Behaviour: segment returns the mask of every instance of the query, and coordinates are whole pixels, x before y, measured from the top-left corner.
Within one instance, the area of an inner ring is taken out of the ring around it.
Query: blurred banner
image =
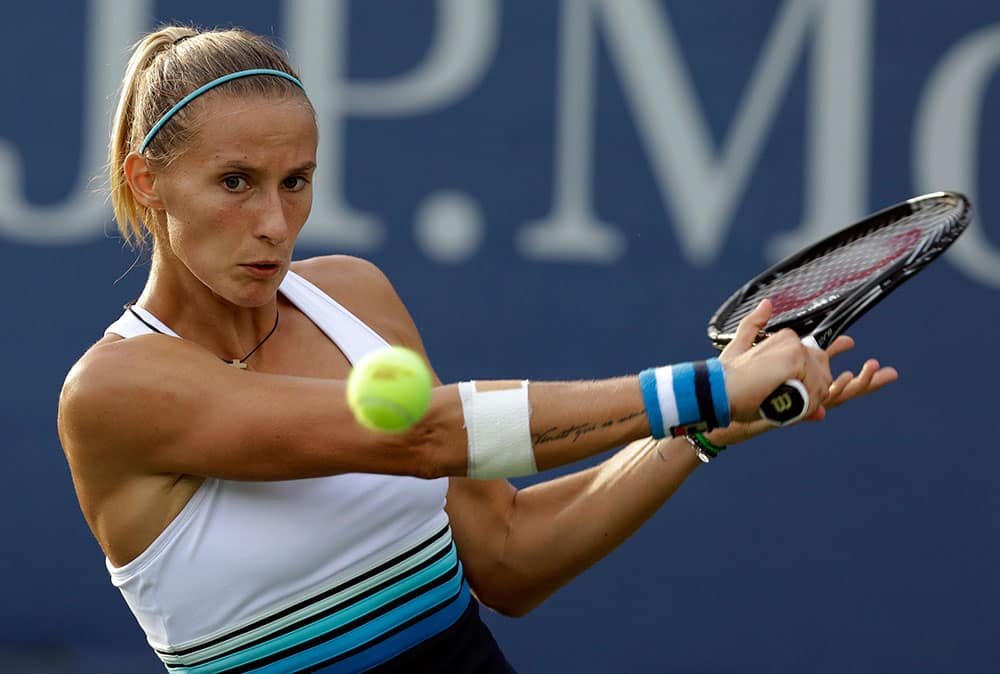
[[[998,363],[989,346],[1000,326],[1000,8],[995,0],[707,0],[696,2],[641,0],[518,0],[203,2],[192,0],[83,0],[73,3],[15,3],[0,26],[4,102],[0,107],[0,254],[10,272],[4,302],[7,373],[0,385],[7,443],[7,484],[0,494],[2,613],[0,620],[0,672],[162,672],[105,571],[103,557],[81,518],[55,430],[56,401],[65,372],[143,286],[149,262],[122,246],[102,187],[109,121],[130,43],[161,22],[244,27],[273,37],[290,51],[319,115],[321,145],[312,216],[299,242],[298,257],[339,252],[371,258],[387,272],[416,319],[440,378],[601,378],[709,354],[704,325],[715,307],[744,280],[788,253],[880,208],[922,192],[950,189],[965,192],[976,206],[977,220],[946,257],[884,303],[852,331],[860,346],[835,366],[854,370],[871,354],[901,370],[901,382],[875,396],[831,413],[828,421],[781,431],[739,447],[697,472],[662,511],[617,551],[522,620],[487,617],[512,662],[521,672],[987,672],[1000,668],[998,471]]]

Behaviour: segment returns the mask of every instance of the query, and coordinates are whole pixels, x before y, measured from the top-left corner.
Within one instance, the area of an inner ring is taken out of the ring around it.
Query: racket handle
[[[802,382],[790,379],[783,383],[764,400],[759,409],[760,417],[776,426],[783,426],[796,422],[802,418],[809,406],[809,394]],[[811,348],[820,348],[814,337],[810,335],[801,340],[804,345]]]

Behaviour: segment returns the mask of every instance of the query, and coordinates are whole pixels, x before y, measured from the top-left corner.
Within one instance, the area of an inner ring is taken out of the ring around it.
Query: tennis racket
[[[766,297],[772,302],[773,312],[759,339],[785,328],[793,328],[807,346],[824,349],[847,328],[904,282],[919,272],[946,250],[966,228],[971,218],[971,207],[966,197],[955,192],[938,192],[913,198],[872,215],[789,257],[750,280],[723,303],[711,318],[708,327],[708,337],[721,350],[734,338],[739,322]],[[799,420],[809,406],[808,392],[800,381],[788,380],[767,397],[760,407],[761,417],[776,425],[784,425]]]

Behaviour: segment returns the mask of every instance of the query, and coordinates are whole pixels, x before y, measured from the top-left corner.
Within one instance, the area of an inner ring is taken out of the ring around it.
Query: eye
[[[229,191],[238,192],[244,191],[250,187],[245,177],[238,175],[228,175],[223,178],[222,181],[223,186]]]
[[[293,191],[298,191],[304,188],[308,183],[308,180],[302,176],[291,176],[283,180],[282,184],[284,188]]]

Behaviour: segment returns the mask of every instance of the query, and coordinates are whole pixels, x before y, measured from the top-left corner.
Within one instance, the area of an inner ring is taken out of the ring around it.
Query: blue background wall
[[[488,618],[511,660],[523,672],[987,672],[1000,670],[998,468],[997,361],[993,346],[1000,316],[1000,2],[978,0],[888,0],[658,2],[639,0],[536,2],[229,2],[92,0],[72,3],[19,3],[6,8],[0,32],[4,98],[0,108],[0,252],[6,279],[0,340],[8,364],[0,388],[7,460],[0,498],[0,672],[162,672],[103,568],[103,559],[79,513],[54,426],[57,395],[65,371],[143,285],[146,267],[115,237],[98,179],[109,111],[126,46],[160,20],[242,26],[277,37],[289,48],[318,104],[324,143],[314,214],[299,256],[340,251],[366,256],[384,267],[412,310],[441,378],[598,378],[707,354],[704,321],[730,290],[785,251],[880,207],[934,189],[960,189],[974,197],[978,218],[960,246],[853,330],[860,347],[838,365],[856,369],[867,354],[899,367],[902,380],[891,389],[812,424],[757,439],[697,472],[667,506],[627,543],[525,619]],[[533,240],[529,225],[555,213],[565,229],[564,243],[545,250]],[[601,240],[581,228],[589,218],[611,232]],[[353,231],[343,224],[362,214],[370,219]],[[683,171],[668,169],[683,154]]]

